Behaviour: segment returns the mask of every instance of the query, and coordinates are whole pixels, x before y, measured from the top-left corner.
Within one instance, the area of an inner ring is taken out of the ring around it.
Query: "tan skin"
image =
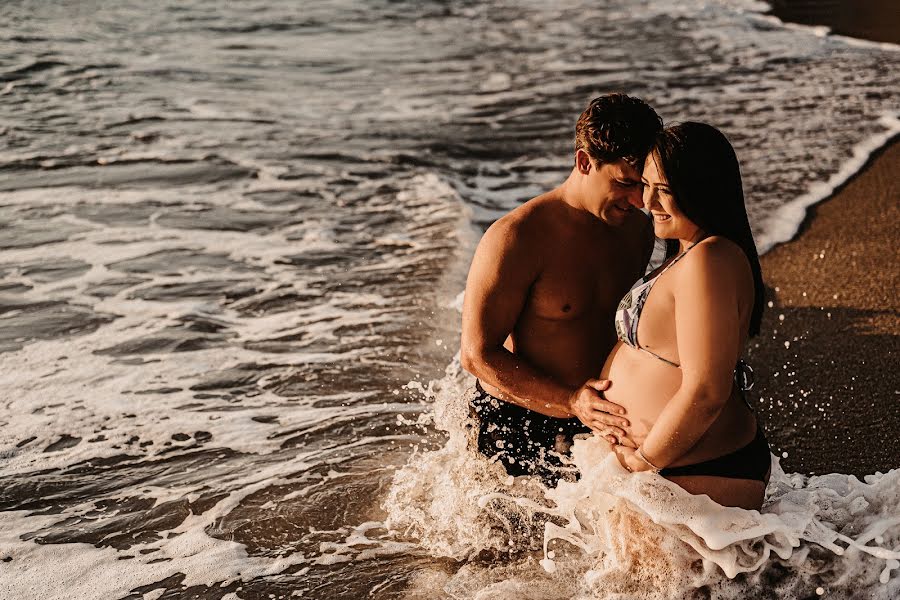
[[[650,211],[657,237],[679,240],[682,252],[695,242],[700,242],[656,281],[643,307],[637,336],[641,346],[680,365],[679,369],[622,342],[616,343],[600,374],[614,383],[605,393],[607,399],[626,408],[630,424],[625,428],[633,442],[638,443],[647,459],[657,467],[678,466],[697,463],[727,454],[751,442],[756,430],[756,419],[740,397],[733,380],[733,370],[745,344],[754,297],[752,273],[744,252],[731,241],[718,237],[708,237],[680,211],[657,161],[649,155],[643,171],[644,203]],[[764,499],[765,482],[710,476],[680,476],[668,478],[692,494],[706,494],[719,504],[759,510]],[[652,469],[635,452],[632,442],[614,446],[622,466],[636,472]]]
[[[651,228],[645,215],[636,209],[642,206],[640,172],[624,161],[599,164],[579,149],[571,176],[559,187],[527,202],[493,224],[486,232],[476,250],[467,280],[462,322],[461,366],[477,377],[490,395],[558,419],[576,417],[609,440],[629,444],[622,408],[603,399],[601,393],[610,384],[596,379],[597,364],[602,364],[615,342],[613,315],[620,298],[645,269],[652,246]]]

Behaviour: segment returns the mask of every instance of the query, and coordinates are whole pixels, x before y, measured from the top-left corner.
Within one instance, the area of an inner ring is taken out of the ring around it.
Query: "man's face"
[[[642,194],[641,173],[626,161],[620,160],[610,163],[597,163],[591,159],[591,169],[587,174],[585,208],[601,220],[612,226],[622,225],[630,212],[643,207]]]

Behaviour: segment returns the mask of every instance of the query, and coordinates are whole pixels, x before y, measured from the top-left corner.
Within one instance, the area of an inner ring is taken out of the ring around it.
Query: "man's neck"
[[[568,206],[583,213],[595,219],[597,218],[584,208],[583,199],[583,193],[581,189],[582,182],[580,180],[580,176],[576,168],[573,168],[567,179],[557,188],[559,196]]]
[[[556,190],[556,194],[560,200],[572,209],[571,214],[575,217],[582,219],[587,223],[607,229],[613,229],[610,225],[585,208],[583,201],[584,195],[582,190],[583,182],[580,175],[574,167],[569,176]]]

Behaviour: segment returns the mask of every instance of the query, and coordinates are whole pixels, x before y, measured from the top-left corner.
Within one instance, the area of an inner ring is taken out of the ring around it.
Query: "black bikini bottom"
[[[539,475],[548,485],[555,486],[565,470],[558,456],[568,453],[576,434],[592,432],[576,418],[563,419],[546,416],[491,396],[476,381],[476,396],[471,402],[471,407],[479,424],[477,448],[480,453],[490,458],[499,460],[509,474],[514,476],[527,475]]]
[[[762,429],[757,425],[756,434],[752,441],[745,446],[735,451],[720,457],[694,464],[665,468],[660,471],[661,476],[713,476],[730,478],[755,480],[765,482],[771,465],[770,449]]]

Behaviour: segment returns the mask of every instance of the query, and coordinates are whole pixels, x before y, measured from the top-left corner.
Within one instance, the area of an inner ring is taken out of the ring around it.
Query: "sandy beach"
[[[771,250],[761,259],[772,305],[765,316],[763,331],[748,352],[757,374],[754,395],[775,452],[784,455],[782,465],[786,470],[807,473],[843,472],[860,475],[897,468],[900,454],[900,378],[897,367],[900,356],[900,306],[898,272],[900,252],[895,241],[900,214],[900,143],[896,138],[872,157],[866,167],[828,199],[811,208],[796,238]],[[776,2],[774,13],[785,20],[828,25],[834,32],[900,43],[900,27],[891,27],[898,14],[891,2],[834,3]]]
[[[900,161],[900,145],[895,141],[875,157],[871,164],[830,199],[812,209],[798,238],[767,253],[761,261],[773,304],[765,316],[763,332],[749,354],[757,375],[756,394],[763,420],[774,425],[767,430],[774,447],[789,454],[782,463],[786,470],[811,473],[841,472],[859,475],[896,468],[900,445],[896,431],[900,431],[900,377],[896,368],[900,354],[900,309],[897,267],[900,257],[895,238],[900,209],[897,201],[900,191],[896,175]]]
[[[773,14],[786,21],[812,25],[826,25],[836,34],[884,42],[896,43],[900,26],[900,12],[892,0],[771,0]]]

